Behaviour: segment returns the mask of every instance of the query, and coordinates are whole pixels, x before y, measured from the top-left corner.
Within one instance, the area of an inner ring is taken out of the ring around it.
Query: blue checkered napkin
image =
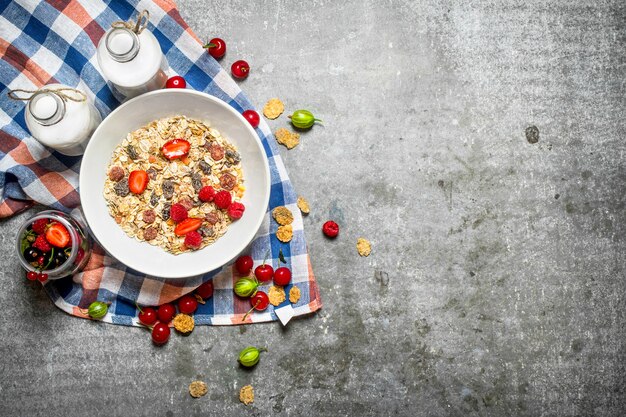
[[[113,21],[134,19],[140,10],[147,9],[150,13],[149,29],[156,35],[170,67],[169,75],[180,74],[186,79],[188,86],[220,98],[239,111],[254,107],[232,79],[202,47],[200,41],[182,19],[173,2],[163,0],[152,2],[140,1],[65,1],[49,2],[21,1],[0,3],[0,202],[0,216],[9,216],[27,207],[34,202],[80,216],[80,202],[77,190],[80,157],[67,157],[44,147],[29,135],[24,120],[24,102],[8,101],[7,92],[14,88],[33,89],[49,83],[60,82],[80,89],[87,93],[103,116],[118,106],[122,97],[115,94],[99,72],[96,56],[96,45]],[[44,287],[56,306],[71,314],[85,318],[83,309],[96,300],[112,302],[104,321],[117,324],[137,325],[137,304],[147,306],[171,302],[213,278],[215,295],[199,308],[195,316],[197,324],[239,324],[249,307],[249,302],[233,295],[232,286],[238,275],[230,265],[204,275],[181,280],[166,280],[145,276],[121,264],[96,245],[87,267],[80,274],[47,283]],[[294,237],[289,244],[280,243],[275,236],[277,226],[268,212],[264,222],[248,250],[258,265],[269,251],[270,257],[267,262],[278,268],[278,256],[281,249],[293,274],[292,284],[300,289],[302,296],[299,302],[293,306],[287,301],[278,307],[296,316],[311,313],[321,307],[321,300],[309,260],[300,212],[295,206],[296,196],[268,126],[263,120],[257,130],[268,158],[272,182],[269,209],[285,204],[294,214]],[[272,306],[265,312],[254,312],[246,322],[264,322],[278,319]]]

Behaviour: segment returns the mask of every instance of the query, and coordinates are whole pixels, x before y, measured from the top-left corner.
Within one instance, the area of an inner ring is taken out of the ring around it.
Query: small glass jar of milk
[[[150,14],[145,10],[139,15],[137,23],[127,22],[115,22],[109,30],[101,39],[97,48],[97,58],[100,69],[107,80],[111,82],[116,89],[128,99],[150,91],[163,88],[167,80],[166,70],[166,62],[157,39],[149,30],[145,30]]]
[[[43,144],[65,155],[74,156],[82,155],[93,132],[102,120],[99,112],[87,99],[86,95],[81,91],[62,84],[49,84],[31,93],[33,94],[28,98],[18,98],[28,101],[25,111],[25,121],[32,136]],[[13,90],[23,92],[25,90]]]

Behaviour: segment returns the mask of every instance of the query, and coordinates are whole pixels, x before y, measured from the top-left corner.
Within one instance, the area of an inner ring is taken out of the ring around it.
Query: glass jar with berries
[[[50,279],[56,279],[71,275],[81,270],[86,264],[91,254],[92,244],[85,225],[77,219],[65,213],[54,210],[46,210],[39,213],[25,222],[20,228],[17,234],[16,247],[21,264],[26,270],[28,280],[38,280],[44,282]]]

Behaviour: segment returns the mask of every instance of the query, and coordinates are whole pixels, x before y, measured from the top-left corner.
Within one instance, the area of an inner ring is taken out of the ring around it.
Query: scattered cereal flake
[[[254,402],[254,391],[252,386],[250,385],[246,385],[241,388],[239,394],[239,400],[246,405],[248,405]]]
[[[294,218],[292,213],[289,209],[284,206],[280,206],[275,208],[272,212],[273,217],[279,225],[287,225],[292,223]]]
[[[280,226],[279,226],[277,231],[276,233],[276,237],[282,242],[286,243],[290,241],[292,241],[291,240],[293,236],[293,229],[291,224],[288,225]]]
[[[268,293],[268,297],[270,302],[273,306],[277,306],[279,305],[286,300],[286,297],[285,292],[283,287],[274,285],[269,289]]]
[[[263,113],[265,117],[272,120],[278,117],[283,113],[284,109],[284,105],[280,99],[276,98],[272,98],[267,102],[263,108]]]
[[[194,330],[195,322],[193,317],[186,314],[179,313],[181,314],[177,314],[173,320],[173,324],[175,329],[182,333],[189,333]]]
[[[303,197],[299,196],[297,199],[297,205],[300,210],[303,214],[309,214],[310,210],[310,208],[307,200]]]
[[[197,302],[200,304],[206,304],[205,300],[198,294],[194,294],[195,297]]]
[[[301,297],[301,293],[300,289],[296,286],[292,286],[292,287],[289,292],[289,301],[293,304],[297,303]]]
[[[277,141],[285,146],[289,149],[291,149],[298,145],[300,136],[298,133],[292,132],[284,128],[280,128],[276,130],[275,135]]]
[[[357,249],[358,252],[360,256],[365,257],[369,256],[371,252],[371,244],[368,240],[363,238],[359,238],[356,245]]]
[[[204,396],[208,391],[207,386],[204,382],[200,381],[193,381],[189,386],[189,392],[192,397],[197,398]]]

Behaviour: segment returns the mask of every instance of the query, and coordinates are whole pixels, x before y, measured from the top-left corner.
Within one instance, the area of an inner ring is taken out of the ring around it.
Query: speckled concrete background
[[[297,191],[309,199],[313,212],[305,221],[313,263],[325,305],[321,313],[281,328],[278,324],[223,328],[198,328],[189,338],[175,337],[163,348],[152,347],[146,330],[105,325],[69,317],[53,307],[37,284],[26,283],[13,252],[14,229],[29,213],[1,223],[2,279],[0,415],[13,416],[149,415],[154,416],[345,416],[622,416],[626,408],[625,243],[625,87],[626,7],[622,1],[475,1],[469,6],[456,1],[272,1],[180,0],[181,13],[200,36],[221,35],[230,45],[223,66],[243,57],[253,66],[252,75],[241,85],[260,107],[269,97],[282,97],[288,109],[309,108],[326,122],[305,135],[297,149],[282,152]],[[270,351],[251,373],[237,368],[236,352],[250,344],[267,346]],[[330,217],[342,225],[340,238],[331,242],[321,238],[320,225]],[[209,383],[209,395],[196,401],[187,394],[187,385],[197,377]],[[247,408],[237,401],[238,387],[250,383],[257,389],[255,404]],[[354,244],[361,235],[374,242],[370,258],[358,258]],[[536,125],[540,141],[530,144],[524,131]],[[271,126],[286,126],[285,116]]]

